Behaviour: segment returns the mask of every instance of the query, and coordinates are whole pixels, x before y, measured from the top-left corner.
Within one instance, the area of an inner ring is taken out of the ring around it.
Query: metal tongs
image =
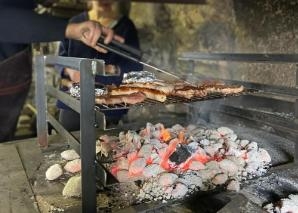
[[[144,66],[154,69],[156,71],[163,73],[172,77],[180,81],[182,81],[188,84],[193,84],[189,82],[188,82],[184,80],[172,73],[163,69],[161,69],[154,65],[150,64],[147,63],[142,60],[143,53],[141,51],[130,46],[119,42],[114,40],[113,40],[108,44],[104,44],[104,36],[101,36],[97,43],[97,45],[109,51],[119,55],[133,61],[143,65]]]

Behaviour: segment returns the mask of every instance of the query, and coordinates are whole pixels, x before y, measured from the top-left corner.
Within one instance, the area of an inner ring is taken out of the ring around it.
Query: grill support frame
[[[64,136],[70,146],[76,150],[81,156],[81,174],[82,196],[82,212],[95,213],[96,211],[96,175],[100,177],[105,177],[107,176],[106,172],[101,165],[97,165],[95,148],[96,144],[95,128],[94,127],[95,123],[94,108],[95,108],[94,79],[95,74],[105,75],[104,65],[104,61],[78,58],[54,56],[36,56],[35,58],[34,69],[36,73],[36,102],[38,115],[37,118],[37,141],[42,148],[48,148],[47,128],[48,128],[47,122],[50,122],[60,135]],[[47,87],[45,77],[45,67],[49,65],[67,67],[80,71],[81,75],[81,101],[76,100],[73,98],[65,96],[62,92],[55,88],[51,87]],[[68,104],[73,109],[80,114],[80,124],[81,128],[80,133],[80,140],[78,140],[70,133],[52,116],[47,111],[47,95],[48,91],[53,96],[60,99]],[[105,119],[103,113],[99,113],[100,122],[97,122],[98,128],[105,129]],[[101,185],[105,185],[106,178],[104,179]]]
[[[297,97],[295,104],[295,112],[294,110],[295,116],[295,123],[297,123],[298,125],[298,99]],[[295,145],[295,152],[294,159],[295,163],[298,163],[298,145],[296,142]],[[298,62],[296,65],[296,88],[298,88]]]

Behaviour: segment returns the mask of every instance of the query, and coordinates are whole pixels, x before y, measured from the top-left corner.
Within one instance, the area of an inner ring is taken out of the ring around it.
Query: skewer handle
[[[141,58],[142,57],[142,53],[141,51],[126,44],[118,42],[119,41],[113,40],[109,43],[109,46],[114,47],[120,50],[124,51],[130,55],[132,55],[137,58]],[[104,42],[105,37],[102,35],[101,35],[98,41],[98,45],[100,44],[105,45]],[[108,46],[107,44],[106,46]]]

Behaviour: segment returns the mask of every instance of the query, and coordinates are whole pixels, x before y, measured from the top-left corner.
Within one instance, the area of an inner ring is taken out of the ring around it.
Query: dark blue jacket
[[[106,65],[107,64],[117,65],[121,68],[122,74],[131,71],[138,71],[142,69],[142,66],[139,64],[131,61],[116,54],[111,52],[106,53],[101,53],[87,46],[81,42],[75,40],[65,39],[60,43],[59,54],[61,56],[65,56],[85,58],[96,59],[100,59],[104,60]],[[133,23],[130,19],[126,17],[122,17],[113,29],[115,33],[121,36],[125,39],[125,44],[133,47],[139,50],[139,41],[136,28]],[[119,77],[96,77],[96,81],[105,84],[109,84],[114,83],[119,84],[123,78]],[[75,16],[69,22],[76,23],[89,20],[87,11]]]

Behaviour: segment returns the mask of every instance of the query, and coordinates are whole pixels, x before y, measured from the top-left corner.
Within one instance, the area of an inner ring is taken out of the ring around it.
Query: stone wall
[[[152,63],[181,75],[186,75],[192,72],[186,62],[178,62],[177,57],[183,52],[193,51],[202,52],[234,52],[257,53],[298,53],[298,0],[283,0],[279,1],[267,0],[254,1],[224,0],[208,0],[206,5],[198,5],[137,3],[133,3],[131,9],[131,17],[134,21],[139,31],[142,49],[145,53],[146,58],[151,59]],[[269,84],[286,85],[291,86],[295,85],[295,76],[296,66],[292,64],[280,65],[249,64],[239,63],[222,63],[204,63],[196,63],[194,76],[206,75],[221,78],[228,78],[268,83]]]

